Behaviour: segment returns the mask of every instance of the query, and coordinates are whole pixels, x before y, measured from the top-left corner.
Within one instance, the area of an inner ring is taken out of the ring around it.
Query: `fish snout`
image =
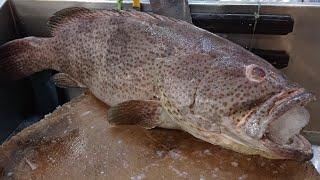
[[[316,96],[302,88],[294,88],[292,89],[286,90],[272,96],[270,98],[260,105],[258,109],[250,114],[246,119],[246,121],[243,126],[246,134],[250,137],[260,141],[268,149],[284,158],[306,160],[312,158],[312,152],[310,143],[300,134],[301,129],[308,124],[310,116],[308,112],[304,107],[307,103],[316,100]]]
[[[277,120],[281,116],[291,109],[298,106],[304,106],[308,103],[316,100],[315,94],[308,92],[302,88],[295,88],[293,89],[287,90],[279,93],[273,96],[266,101],[253,113],[252,113],[247,117],[245,125],[245,130],[248,135],[253,138],[258,139],[262,138],[263,135],[271,122]]]

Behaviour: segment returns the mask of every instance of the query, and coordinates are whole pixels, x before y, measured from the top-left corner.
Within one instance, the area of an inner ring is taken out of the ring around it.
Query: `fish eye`
[[[251,81],[256,82],[260,82],[264,80],[266,76],[266,74],[265,70],[257,65],[253,64],[249,64],[251,65],[246,66],[246,77]]]

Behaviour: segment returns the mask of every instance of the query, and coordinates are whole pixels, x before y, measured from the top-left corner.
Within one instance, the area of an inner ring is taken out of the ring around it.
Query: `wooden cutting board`
[[[310,162],[300,162],[281,160],[270,160],[255,156],[248,156],[226,150],[194,138],[190,135],[180,131],[160,129],[147,130],[134,126],[125,126],[111,127],[106,120],[106,115],[108,107],[89,94],[84,94],[59,108],[39,122],[27,128],[3,144],[0,149],[0,179],[119,179],[201,179],[241,179],[320,179],[319,175]]]

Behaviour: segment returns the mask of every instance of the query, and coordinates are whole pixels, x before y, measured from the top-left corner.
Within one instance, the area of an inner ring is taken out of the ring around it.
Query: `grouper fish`
[[[63,87],[79,87],[86,88],[99,99],[111,106],[108,112],[108,121],[116,126],[125,124],[138,125],[149,129],[158,127],[183,130],[198,138],[210,143],[241,153],[261,156],[274,159],[292,159],[301,161],[308,160],[312,157],[312,151],[310,143],[300,134],[301,129],[306,126],[309,120],[309,112],[303,107],[309,102],[315,100],[315,96],[297,84],[290,81],[278,70],[264,60],[241,47],[223,38],[183,21],[154,14],[134,11],[99,10],[91,10],[83,8],[68,8],[55,13],[48,23],[52,33],[52,37],[28,37],[11,41],[1,46],[0,51],[0,76],[9,79],[18,79],[46,69],[52,69],[59,72],[52,78],[57,85]]]

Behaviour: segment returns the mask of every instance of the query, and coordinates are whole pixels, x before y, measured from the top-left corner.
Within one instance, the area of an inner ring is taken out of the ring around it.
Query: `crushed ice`
[[[50,113],[47,114],[43,117],[46,118],[50,116],[52,114]]]
[[[159,157],[163,157],[163,156],[165,152],[166,151],[156,151],[156,153]]]
[[[241,175],[243,176],[238,177],[238,180],[244,180],[248,178],[248,175],[246,174]]]
[[[206,155],[212,155],[211,151],[208,149],[206,149],[206,151],[205,149],[203,153]]]
[[[139,175],[131,177],[131,180],[141,180],[146,178],[145,174],[139,174]]]
[[[179,176],[182,177],[187,178],[188,174],[188,173],[184,171],[182,172],[177,169],[174,167],[170,165],[169,168]]]
[[[211,173],[211,176],[215,178],[218,177],[217,173],[219,170],[219,168],[217,166],[216,169],[215,167]]]
[[[31,162],[27,159],[25,159],[26,163],[28,164],[31,169],[32,170],[38,169],[36,168],[39,166],[36,166],[38,165]]]
[[[238,167],[239,163],[237,162],[231,162],[231,165],[234,167]]]
[[[81,116],[79,117],[86,116],[91,113],[91,111],[87,111],[83,113],[80,115]]]
[[[181,151],[177,150],[170,150],[169,152],[169,156],[173,159],[177,160],[181,160],[182,158]]]

